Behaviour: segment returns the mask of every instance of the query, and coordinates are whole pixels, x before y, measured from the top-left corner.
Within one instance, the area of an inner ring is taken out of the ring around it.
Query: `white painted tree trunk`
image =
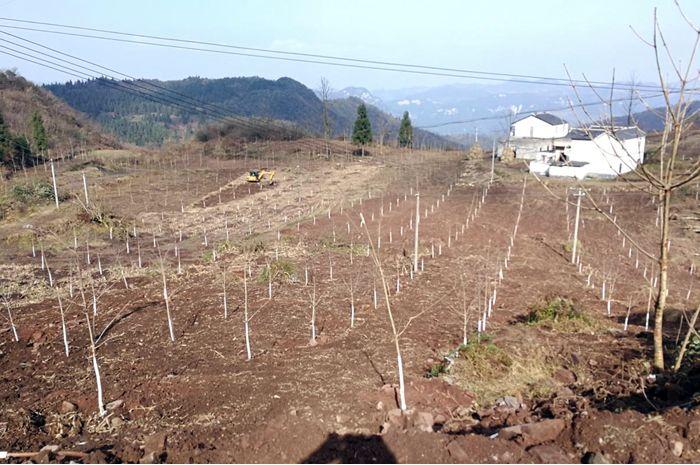
[[[224,317],[225,319],[228,318],[228,310],[227,299],[226,278],[226,271],[224,270],[222,274],[223,278],[223,297]]]
[[[103,397],[103,391],[99,366],[97,361],[95,341],[91,322],[86,309],[85,314],[87,322],[89,334],[91,350],[92,363],[96,381],[98,410],[101,417],[106,414]]]
[[[58,296],[58,301],[61,318],[63,340],[65,352],[66,357],[69,357],[69,345],[67,333],[67,328],[65,318],[65,314],[61,298],[59,293]]]
[[[5,303],[8,314],[8,317],[13,335],[15,342],[19,342],[19,338],[18,335],[13,319],[11,311],[10,305],[6,300]]]
[[[246,273],[244,269],[243,273],[244,289],[244,331],[247,359],[249,362],[252,358],[252,355],[250,341],[249,325],[248,310],[248,293]]]
[[[166,313],[168,325],[170,338],[172,342],[175,342],[175,338],[173,324],[171,316],[169,298],[166,281],[164,269],[162,269],[163,291],[163,295],[165,302],[166,309]]]

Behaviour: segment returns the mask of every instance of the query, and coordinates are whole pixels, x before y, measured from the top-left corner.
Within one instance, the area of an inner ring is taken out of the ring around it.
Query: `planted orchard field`
[[[541,183],[517,169],[499,168],[495,181],[490,183],[489,160],[464,161],[461,153],[386,150],[371,157],[352,157],[338,141],[335,157],[318,156],[304,144],[253,145],[246,156],[227,159],[154,153],[125,156],[107,175],[91,172],[98,157],[67,162],[58,168],[58,189],[69,194],[57,210],[50,200],[7,218],[0,226],[3,243],[1,277],[6,318],[0,349],[3,416],[0,420],[0,450],[31,452],[53,444],[52,460],[201,462],[358,461],[462,462],[467,461],[580,461],[602,456],[611,461],[698,461],[697,350],[694,341],[678,375],[650,377],[651,323],[647,323],[650,289],[655,289],[653,261],[637,250],[654,248],[656,204],[623,182],[589,183],[588,193],[616,224],[583,205],[576,238],[577,256],[571,263],[576,203],[566,182]],[[670,356],[686,334],[679,316],[697,306],[697,240],[680,226],[673,232],[668,347]],[[246,183],[248,169],[275,169],[275,185]],[[682,199],[679,208],[693,208],[693,193]],[[635,249],[614,224],[634,235]],[[42,167],[28,176],[45,181]],[[407,411],[400,411],[403,390]]]

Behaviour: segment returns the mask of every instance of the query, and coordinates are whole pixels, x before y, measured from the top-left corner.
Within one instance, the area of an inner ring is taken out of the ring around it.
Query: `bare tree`
[[[658,287],[655,303],[654,340],[654,366],[658,371],[665,368],[663,336],[664,313],[666,308],[669,290],[670,236],[671,209],[675,191],[697,179],[700,174],[700,159],[681,164],[682,143],[686,132],[691,126],[697,114],[691,109],[693,86],[700,76],[695,66],[695,60],[700,42],[700,28],[690,21],[676,1],[681,16],[695,35],[685,68],[681,68],[665,38],[655,10],[653,16],[653,30],[651,39],[647,40],[635,33],[653,51],[659,82],[659,89],[664,101],[663,107],[659,110],[652,109],[642,97],[637,98],[649,109],[665,121],[659,144],[651,153],[658,163],[636,163],[636,158],[625,145],[614,122],[613,109],[614,77],[608,97],[601,95],[592,84],[588,85],[610,112],[603,125],[597,126],[619,143],[613,145],[611,156],[629,171],[630,175],[622,180],[637,189],[648,193],[659,199],[660,225],[657,240],[658,254],[648,251],[615,221],[613,217],[599,206],[590,194],[586,197],[594,210],[601,214],[621,232],[639,252],[658,263]],[[572,79],[572,86],[580,104],[582,99],[577,87]],[[593,117],[584,109],[585,116],[594,124],[598,119]],[[675,82],[671,84],[666,77],[667,72],[671,73]],[[641,182],[642,188],[633,181]]]
[[[322,103],[322,110],[323,132],[324,139],[326,142],[326,152],[328,156],[330,153],[328,142],[331,136],[331,130],[329,114],[329,102],[332,89],[328,80],[324,77],[322,77],[318,91],[320,95]]]

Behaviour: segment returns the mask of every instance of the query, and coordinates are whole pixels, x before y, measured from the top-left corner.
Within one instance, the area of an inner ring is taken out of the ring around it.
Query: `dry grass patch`
[[[561,297],[547,297],[541,302],[531,307],[526,318],[526,324],[565,333],[594,333],[599,327],[599,323],[595,320],[586,315],[578,303],[572,299]]]
[[[474,338],[469,344],[460,347],[459,352],[447,376],[448,380],[475,394],[477,403],[481,405],[487,405],[506,395],[528,398],[535,398],[549,395],[556,387],[550,376],[559,367],[548,359],[546,351],[540,347],[533,347],[527,350],[518,348],[503,349],[487,338],[482,337],[480,342]]]

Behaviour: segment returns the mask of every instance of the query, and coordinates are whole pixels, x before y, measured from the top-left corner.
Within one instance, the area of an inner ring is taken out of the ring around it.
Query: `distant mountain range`
[[[646,132],[654,132],[663,130],[665,122],[665,108],[660,108],[662,107],[634,113],[630,119],[626,116],[620,116],[615,118],[615,124],[625,126],[623,125],[635,124]],[[688,107],[687,115],[691,116],[692,124],[697,126],[698,118],[697,112],[700,112],[700,101],[691,101]]]
[[[158,145],[167,140],[182,140],[194,134],[200,127],[214,122],[222,116],[230,115],[288,121],[310,134],[320,135],[323,130],[323,103],[311,89],[290,78],[271,80],[255,77],[243,77],[216,79],[192,77],[181,80],[165,81],[113,81],[102,79],[46,85],[47,89],[74,108],[96,120],[106,129],[124,140],[141,145]],[[362,101],[349,91],[332,96],[329,113],[333,136],[349,136],[356,117],[357,107],[364,99],[371,103],[371,96],[360,93]],[[399,119],[369,104],[368,112],[376,136],[384,135],[386,141],[397,138]],[[433,146],[456,146],[454,142],[426,131],[416,130],[414,137],[418,144]],[[158,102],[145,97],[157,85]]]
[[[371,90],[361,87],[350,87],[336,91],[333,95],[357,97],[397,117],[405,111],[409,112],[414,125],[444,135],[460,135],[459,139],[472,139],[477,128],[481,134],[506,132],[508,127],[509,116],[516,112],[516,118],[535,111],[547,111],[566,119],[573,125],[590,122],[588,116],[578,109],[575,113],[570,107],[583,103],[599,102],[599,98],[594,91],[584,86],[577,88],[578,95],[568,86],[549,85],[545,83],[531,84],[516,82],[504,82],[495,84],[454,84],[432,87],[420,87],[392,90]],[[614,93],[613,111],[615,115],[627,114],[629,107],[629,90],[619,90]],[[604,106],[586,106],[593,118],[599,118]],[[645,97],[647,104],[658,106],[663,103],[657,91],[654,97]],[[633,112],[643,111],[642,104],[636,99],[632,107]],[[653,91],[642,91],[643,95],[655,94]],[[610,97],[607,90],[603,98]]]

